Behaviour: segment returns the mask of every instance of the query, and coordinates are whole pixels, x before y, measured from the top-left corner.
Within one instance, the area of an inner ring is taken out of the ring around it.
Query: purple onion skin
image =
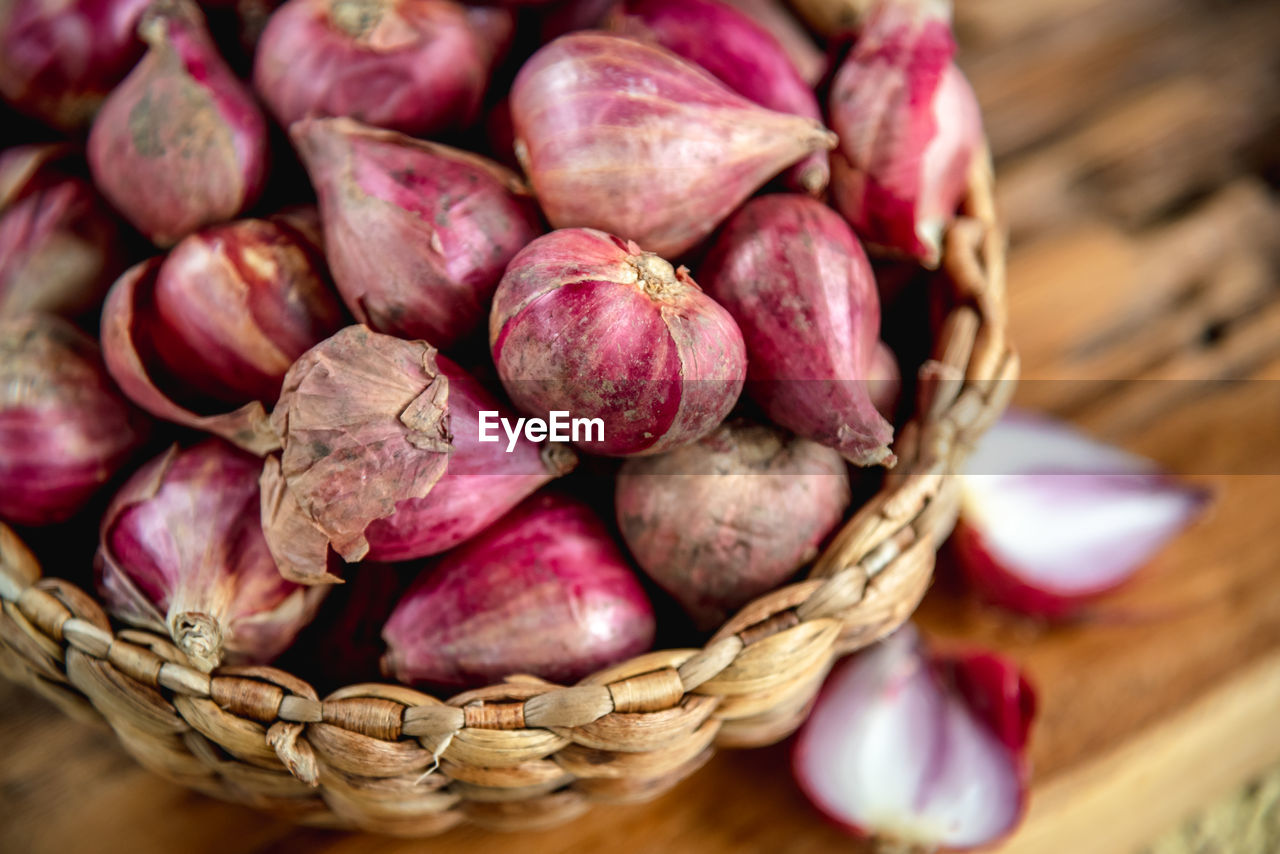
[[[651,40],[706,70],[737,93],[769,109],[801,116],[822,123],[821,109],[812,87],[802,78],[778,40],[746,14],[720,0],[625,0],[611,19],[611,28],[621,34]],[[818,195],[826,188],[831,173],[826,150],[814,151],[789,170],[785,179],[791,187]]]
[[[473,154],[362,125],[348,119],[307,120],[294,125],[292,135],[318,193],[325,234],[326,252],[337,287],[355,317],[375,330],[407,338],[422,338],[439,348],[448,348],[483,324],[488,304],[509,261],[542,230],[535,206],[517,176],[497,164]]]
[[[91,186],[79,178],[60,173],[53,163],[65,154],[65,145],[13,147],[0,155],[0,316],[14,316],[35,310],[75,318],[96,310],[112,281],[123,270],[123,256],[119,246],[121,236],[117,221]]]
[[[116,209],[155,244],[168,247],[202,226],[229,220],[257,200],[265,180],[268,150],[265,119],[249,91],[233,76],[209,38],[200,11],[188,0],[157,0],[145,12],[137,30],[149,46],[146,55],[105,101],[89,134],[88,156],[95,183]]]
[[[447,469],[426,497],[401,501],[393,515],[373,522],[364,532],[370,544],[369,559],[377,561],[400,561],[438,554],[470,538],[489,526],[544,484],[568,472],[577,461],[568,447],[535,443],[522,436],[509,454],[506,449],[507,440],[504,434],[500,443],[483,443],[478,440],[480,411],[498,411],[510,419],[512,414],[476,380],[456,364],[441,355],[436,357],[437,367],[449,382],[449,426],[453,439]]]
[[[615,503],[620,532],[640,567],[680,603],[701,628],[715,627],[748,601],[776,587],[817,555],[820,544],[839,523],[852,498],[846,463],[836,451],[767,426],[741,422],[728,422],[697,443],[659,456],[627,460],[617,478]]]
[[[665,257],[675,257],[698,244],[728,215],[771,177],[813,152],[832,148],[835,137],[812,119],[767,110],[737,94],[701,68],[660,47],[610,34],[585,32],[568,34],[541,48],[519,71],[510,94],[517,154],[550,223],[556,228],[589,227],[619,235]]]
[[[151,296],[155,311],[147,330],[151,346],[168,374],[188,389],[223,406],[239,406],[254,400],[270,404],[278,397],[284,373],[303,352],[347,324],[345,313],[327,278],[320,251],[300,232],[283,221],[248,219],[204,229],[181,240],[160,266]]]
[[[511,262],[496,294],[490,319],[490,346],[502,383],[519,410],[545,420],[551,411],[567,411],[572,418],[600,418],[604,435],[577,444],[592,453],[620,456],[663,452],[695,441],[717,427],[738,399],[747,367],[741,334],[729,314],[701,291],[683,267],[677,270],[658,256],[611,235],[591,229],[561,229],[532,242]]]
[[[918,260],[931,269],[940,263],[943,233],[963,198],[971,165],[983,145],[981,119],[976,98],[966,79],[951,60],[956,49],[949,22],[949,3],[882,3],[869,14],[853,48],[834,75],[829,98],[830,121],[840,137],[840,147],[832,155],[832,201],[865,242],[889,252]]]
[[[146,423],[123,399],[104,370],[97,345],[65,321],[52,315],[28,314],[20,317],[0,318],[0,485],[0,519],[20,525],[45,525],[65,521],[77,512],[125,463],[145,437]]]
[[[234,663],[266,663],[283,651],[315,612],[323,589],[309,590],[282,579],[259,527],[259,460],[213,438],[184,451],[174,449],[146,464],[122,487],[103,520],[98,561],[98,587],[111,614],[132,624],[168,633],[198,668],[208,671],[226,659]]]
[[[150,0],[74,0],[70,3],[47,0],[12,0],[0,12],[0,96],[20,110],[62,131],[76,131],[88,125],[105,96],[122,80],[143,53],[143,45],[135,36],[136,23]]]
[[[745,205],[726,225],[700,270],[707,292],[729,311],[741,327],[749,356],[747,389],[775,423],[838,451],[856,465],[891,465],[897,460],[889,449],[893,427],[877,410],[868,390],[878,339],[880,318],[877,289],[869,262],[854,233],[836,213],[809,197],[794,194],[762,196]]]
[[[447,0],[289,0],[272,15],[257,48],[253,85],[284,128],[305,117],[347,116],[371,125],[423,136],[467,126],[477,118],[492,65],[502,45],[493,42],[495,17],[471,18],[463,7]]]
[[[653,610],[632,570],[598,517],[584,503],[552,493],[533,496],[483,534],[432,563],[400,601],[382,633],[389,649],[382,666],[387,674],[407,684],[462,687],[491,684],[512,673],[527,673],[558,682],[570,682],[649,649],[656,628]]]

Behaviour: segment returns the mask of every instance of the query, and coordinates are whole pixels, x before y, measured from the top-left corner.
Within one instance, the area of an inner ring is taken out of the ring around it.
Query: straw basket
[[[140,630],[116,630],[91,596],[59,578],[41,578],[37,563],[13,534],[0,524],[0,672],[42,693],[70,713],[107,721],[129,753],[148,769],[193,789],[284,815],[300,823],[412,836],[433,835],[465,821],[505,831],[544,828],[570,819],[597,803],[652,799],[700,767],[717,747],[751,747],[777,741],[797,729],[835,658],[885,636],[910,616],[930,582],[936,551],[954,525],[959,483],[949,475],[1007,404],[1019,366],[1005,335],[1004,243],[994,215],[989,158],[983,156],[973,171],[964,212],[946,235],[943,271],[953,293],[935,293],[949,307],[929,360],[921,370],[915,415],[895,441],[898,462],[879,493],[853,515],[803,581],[777,589],[746,606],[701,648],[652,651],[565,687],[525,676],[441,700],[398,685],[351,685],[321,699],[308,683],[271,667],[223,667],[210,676],[190,667],[168,639]]]

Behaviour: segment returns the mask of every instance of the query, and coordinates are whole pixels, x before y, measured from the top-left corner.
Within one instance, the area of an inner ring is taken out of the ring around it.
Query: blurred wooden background
[[[1280,220],[1280,12],[1272,0],[957,0],[962,59],[983,104],[998,167],[1001,204],[1011,232],[1010,311],[1025,368],[1019,403],[1055,412],[1215,487],[1215,512],[1086,625],[1048,631],[989,611],[942,589],[931,594],[921,620],[936,637],[994,643],[1022,659],[1041,691],[1043,713],[1033,741],[1037,788],[1028,823],[1006,850],[1128,852],[1271,765],[1280,764],[1280,574],[1277,496],[1280,486]],[[0,852],[308,852],[547,851],[830,851],[853,847],[807,805],[791,783],[787,744],[757,751],[722,753],[691,779],[651,804],[597,810],[564,828],[512,838],[464,828],[427,843],[302,830],[167,784],[137,767],[105,732],[69,719],[31,695],[0,681]]]

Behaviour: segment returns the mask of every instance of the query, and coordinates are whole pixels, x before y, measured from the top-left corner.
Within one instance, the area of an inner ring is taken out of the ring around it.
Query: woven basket
[[[958,481],[948,475],[1007,404],[1019,366],[1005,336],[1004,242],[994,214],[989,157],[983,156],[974,168],[964,212],[946,235],[943,268],[954,292],[934,294],[949,307],[930,360],[921,369],[916,413],[894,444],[899,461],[879,493],[855,513],[816,562],[809,578],[756,599],[721,628],[703,648],[653,651],[595,674],[570,688],[523,676],[442,701],[400,685],[352,685],[321,699],[307,682],[271,667],[223,667],[210,676],[191,667],[167,638],[139,630],[114,630],[100,606],[78,587],[56,578],[42,578],[34,557],[0,524],[0,672],[46,696],[72,715],[108,722],[126,750],[148,769],[196,790],[284,815],[300,823],[410,836],[434,835],[464,821],[504,831],[545,828],[573,818],[593,804],[651,799],[700,767],[717,747],[751,747],[777,741],[797,729],[835,658],[885,636],[910,616],[930,582],[936,551],[953,526],[958,504]]]

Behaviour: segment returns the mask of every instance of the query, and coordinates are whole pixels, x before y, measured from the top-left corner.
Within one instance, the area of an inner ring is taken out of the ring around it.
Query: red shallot
[[[837,451],[764,425],[737,421],[727,423],[696,443],[662,455],[628,460],[618,475],[615,502],[619,528],[633,556],[645,572],[676,598],[700,627],[713,627],[754,597],[771,590],[817,556],[819,545],[840,521],[851,499],[847,466]]]
[[[645,651],[654,639],[654,612],[631,568],[603,524],[586,504],[554,494],[541,494],[531,498],[475,539],[431,563],[398,604],[382,633],[389,649],[383,663],[384,672],[405,683],[455,687],[490,684],[516,672],[561,682],[571,682],[601,668]]]
[[[256,52],[253,84],[278,121],[286,127],[305,117],[348,116],[367,124],[422,136],[470,125],[478,115],[491,66],[501,48],[501,32],[494,28],[511,21],[506,13],[495,12],[473,20],[465,8],[449,0],[289,0],[271,15]]]
[[[952,539],[953,549],[970,584],[987,600],[1019,612],[1051,619],[1074,616],[1100,595],[1121,585],[1202,512],[1209,497],[1206,490],[1165,476],[1150,461],[1095,441],[1062,424],[1030,413],[1013,412],[1006,415],[984,435],[964,467],[961,517]]]
[[[812,152],[834,148],[836,137],[812,119],[768,110],[734,93],[707,72],[660,47],[609,34],[582,32],[566,35],[543,47],[522,67],[510,92],[516,151],[547,218],[557,228],[581,226],[603,229],[666,257],[679,255],[701,241],[728,215],[767,180]]]
[[[362,125],[349,119],[307,120],[294,125],[291,133],[318,193],[325,234],[325,250],[338,288],[355,317],[375,330],[407,338],[424,338],[437,348],[448,348],[481,325],[496,286],[510,260],[541,231],[536,209],[521,181],[512,172],[478,155]]]
[[[624,35],[650,40],[706,70],[737,93],[769,109],[798,115],[822,122],[821,108],[811,85],[803,79],[778,41],[748,15],[721,0],[624,0],[610,19],[611,30]],[[818,195],[826,188],[830,174],[827,150],[814,151],[787,172],[787,181],[794,188]]]
[[[914,850],[967,849],[988,845],[1013,831],[1025,808],[1029,770],[1024,744],[1035,707],[1033,691],[1012,662],[988,652],[946,657],[929,652],[910,623],[889,637],[837,666],[829,677],[794,747],[793,768],[799,785],[821,812],[853,833]]]
[[[0,319],[0,485],[0,519],[23,525],[41,525],[65,521],[83,506],[100,487],[118,472],[145,437],[145,422],[122,398],[103,368],[98,346],[66,321],[51,315],[33,314]]]
[[[880,317],[876,284],[864,251],[845,221],[821,203],[800,194],[762,196],[748,203],[729,220],[700,270],[708,292],[733,315],[743,333],[748,353],[748,390],[773,421],[807,438],[836,449],[856,465],[892,465],[896,460],[889,448],[893,426],[877,411],[868,386],[878,340]]]
[[[34,145],[11,148],[0,155],[0,316],[12,316],[31,311],[49,312],[72,318],[95,312],[112,281],[123,270],[120,229],[116,220],[89,183],[74,175],[62,173],[53,163],[65,155],[65,146]]]
[[[168,246],[202,226],[231,219],[257,199],[266,175],[267,141],[265,121],[251,94],[232,74],[210,40],[201,13],[191,0],[155,0],[142,16],[137,33],[149,45],[146,55],[106,100],[96,118],[89,137],[88,154],[95,183],[111,203],[145,235],[159,246]]]
[[[495,295],[489,329],[492,354],[504,387],[519,410],[544,419],[557,410],[577,419],[598,420],[598,430],[576,442],[587,451],[609,455],[655,453],[688,444],[709,433],[724,419],[738,398],[747,367],[742,337],[730,314],[705,295],[683,267],[677,269],[661,257],[620,238],[592,229],[562,229],[535,240],[512,260]]]
[[[840,139],[839,149],[832,154],[832,200],[866,243],[920,260],[925,266],[936,267],[940,260],[943,233],[963,198],[972,164],[982,144],[981,120],[975,95],[961,72],[950,60],[956,49],[950,28],[949,0],[884,0],[869,15],[854,46],[833,79],[829,102],[830,120]]]
[[[21,110],[63,131],[74,131],[88,125],[106,94],[123,79],[143,52],[143,44],[134,36],[138,19],[151,0],[11,0],[0,7],[0,96]]]
[[[175,447],[138,470],[118,493],[103,519],[97,565],[98,587],[111,614],[125,622],[168,634],[196,667],[207,672],[223,663],[266,663],[283,651],[315,612],[325,588],[308,589],[280,578],[259,526],[258,460],[213,438],[184,451]]]

